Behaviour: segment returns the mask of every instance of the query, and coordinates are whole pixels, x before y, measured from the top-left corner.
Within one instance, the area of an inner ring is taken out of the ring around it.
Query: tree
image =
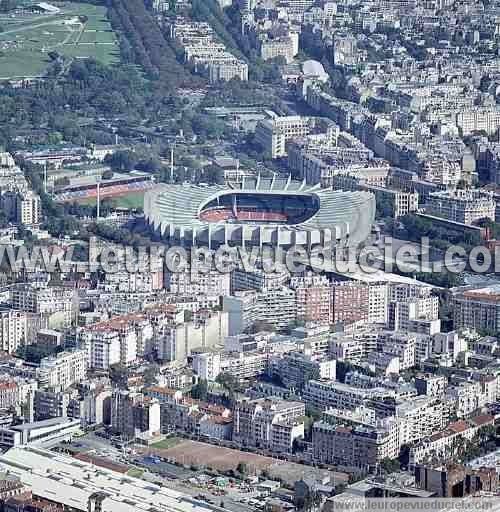
[[[120,363],[110,366],[109,375],[110,379],[113,384],[118,387],[124,389],[128,388],[128,377],[129,371],[125,366]]]
[[[159,373],[159,366],[156,364],[152,363],[146,369],[143,374],[144,384],[146,386],[151,386],[157,384],[158,377]]]
[[[243,462],[239,462],[237,467],[237,471],[244,477],[247,477],[249,474],[249,467],[247,463]]]
[[[207,400],[208,390],[208,384],[206,380],[202,379],[200,379],[198,383],[194,386],[192,387],[191,392],[191,397],[194,399],[205,401]]]
[[[103,172],[102,177],[103,180],[108,180],[112,178],[114,174],[112,170],[110,169],[108,169]]]
[[[48,343],[36,343],[38,344],[26,345],[20,346],[17,352],[18,357],[32,363],[39,364],[42,358],[50,356],[59,353],[65,349],[61,346],[56,346],[52,344]]]
[[[201,181],[210,184],[224,184],[224,174],[222,170],[216,165],[211,164],[203,168]]]
[[[233,395],[236,390],[237,390],[239,386],[239,382],[237,378],[232,375],[232,374],[223,372],[219,374],[216,379],[216,382],[219,384],[231,394],[229,395]]]
[[[113,171],[129,171],[134,169],[138,162],[138,157],[134,152],[127,150],[117,151],[114,153],[106,156],[104,161],[109,165]]]
[[[381,461],[381,467],[384,472],[389,474],[400,470],[400,464],[398,460],[399,459],[392,459],[386,458]]]

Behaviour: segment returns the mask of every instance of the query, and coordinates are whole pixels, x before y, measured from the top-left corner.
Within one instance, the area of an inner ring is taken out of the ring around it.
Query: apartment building
[[[420,374],[415,377],[414,385],[419,395],[425,395],[429,397],[443,397],[446,391],[447,385],[447,380],[445,376],[436,375],[430,374]]]
[[[410,448],[409,457],[409,467],[412,471],[416,465],[427,462],[437,457],[441,460],[445,461],[453,457],[456,452],[457,447],[460,446],[460,441],[470,441],[482,427],[495,424],[493,416],[485,415],[471,417],[469,420],[460,420],[449,423],[445,429],[430,436],[417,443]]]
[[[199,436],[206,436],[213,439],[230,440],[232,431],[232,420],[231,411],[222,406],[210,404],[182,396],[182,392],[171,389],[156,386],[146,390],[146,394],[160,402],[161,410],[161,424],[162,432],[169,433],[177,431]]]
[[[86,379],[87,367],[87,354],[86,350],[76,349],[71,351],[66,351],[50,356],[41,359],[38,376],[40,386],[45,387],[58,387],[65,389],[74,384],[81,382]]]
[[[121,362],[121,343],[119,333],[115,331],[95,331],[88,336],[85,341],[89,368],[95,369],[108,370],[113,365]]]
[[[276,116],[272,118],[260,121],[257,125],[255,133],[255,139],[273,159],[287,156],[287,142],[294,138],[304,136],[310,133],[312,126],[311,119],[307,117],[297,116],[288,116],[282,117]]]
[[[147,269],[143,271],[133,272],[129,272],[124,268],[116,272],[106,273],[104,283],[100,286],[107,292],[135,293],[133,292],[149,293],[163,289],[163,272],[161,269],[156,271]]]
[[[34,417],[36,421],[41,421],[52,418],[69,417],[74,417],[78,418],[80,414],[78,401],[74,400],[77,396],[76,390],[59,391],[48,389],[45,390],[39,389],[34,392]]]
[[[290,324],[296,320],[297,311],[296,308],[296,296],[295,291],[283,286],[278,288],[267,288],[259,292],[238,292],[231,296],[223,298],[223,310],[228,313],[229,331],[229,335],[236,335],[241,333],[257,321],[273,327],[278,330],[286,329]]]
[[[382,346],[382,351],[384,354],[393,356],[398,358],[399,362],[399,369],[404,370],[415,366],[416,362],[416,336],[410,333],[402,332],[397,332],[387,337]]]
[[[333,322],[339,322],[352,323],[362,321],[370,323],[386,323],[387,319],[388,291],[387,284],[383,283],[373,283],[367,284],[353,281],[331,283],[331,299],[333,314]]]
[[[40,314],[43,317],[48,319],[49,324],[70,325],[73,319],[77,314],[79,306],[76,293],[74,289],[60,286],[48,286],[44,284],[31,285],[31,284],[20,283],[11,286],[9,290],[9,302],[14,309]]]
[[[137,334],[133,324],[130,320],[130,316],[121,316],[108,321],[93,324],[84,330],[82,334],[82,342],[87,351],[89,362],[89,367],[94,368],[107,369],[112,365],[120,362],[126,366],[137,360]]]
[[[332,358],[343,361],[359,362],[373,352],[379,351],[386,333],[377,326],[372,324],[365,324],[362,329],[357,329],[350,333],[346,334],[335,334],[331,336],[329,344],[329,353]]]
[[[171,361],[184,362],[192,353],[196,349],[210,349],[217,345],[222,345],[226,336],[228,335],[228,313],[218,311],[214,312],[208,311],[202,311],[197,315],[193,316],[191,321],[178,322],[164,326],[158,336],[156,351],[158,358],[165,361]]]
[[[494,134],[500,125],[500,109],[492,107],[481,108],[476,107],[471,109],[462,110],[456,114],[455,123],[461,131],[463,136],[468,135],[475,131],[484,131],[489,134]]]
[[[327,359],[313,358],[310,353],[297,352],[293,351],[281,356],[272,356],[269,362],[268,373],[274,377],[279,379],[285,387],[292,388],[299,390],[303,389],[306,384],[310,379],[319,380],[335,380],[336,376],[336,361],[332,359]]]
[[[223,43],[217,41],[215,32],[207,22],[192,22],[178,16],[170,27],[170,34],[184,50],[184,56],[185,62],[190,64],[196,72],[206,75],[212,83],[223,80],[228,81],[234,78],[244,81],[248,80],[248,67],[247,63],[236,58],[233,54],[228,51]]]
[[[444,218],[452,221],[470,225],[481,219],[487,218],[493,221],[495,220],[495,214],[496,204],[492,194],[478,190],[464,190],[458,189],[454,191],[443,191],[430,193],[428,197],[426,209],[427,212]]]
[[[335,66],[356,66],[358,59],[358,52],[356,38],[350,35],[344,34],[336,34],[333,40],[333,58]]]
[[[315,407],[322,409],[330,407],[337,409],[355,409],[361,405],[367,400],[387,396],[391,396],[391,392],[384,388],[378,387],[367,389],[360,388],[333,381],[324,381],[310,380],[304,388],[303,397],[305,401]]]
[[[297,46],[294,42],[293,38],[289,36],[271,38],[267,37],[260,42],[260,51],[261,57],[264,61],[279,57],[283,57],[288,65],[292,62],[296,54],[296,48]]]
[[[123,390],[115,390],[112,395],[111,420],[111,426],[113,431],[127,439],[134,439],[137,437],[152,437],[160,434],[161,430],[160,413],[160,404],[158,400],[147,397],[140,393],[136,393]]]
[[[359,185],[354,188],[371,192],[375,195],[377,204],[387,205],[390,209],[394,218],[398,218],[418,210],[419,206],[419,196],[418,192],[405,191],[365,184],[360,183]]]
[[[446,392],[446,400],[448,403],[449,410],[458,418],[462,418],[466,417],[490,401],[488,394],[484,392],[481,382],[461,382],[455,385],[449,385]]]
[[[430,294],[430,290],[423,288],[427,293],[420,296],[401,300],[391,301],[388,310],[388,325],[391,330],[415,331],[418,323],[422,321],[437,321],[436,326],[440,327],[439,316],[439,297]],[[434,331],[429,334],[435,334]]]
[[[12,354],[16,352],[19,347],[32,343],[35,339],[37,330],[41,327],[41,317],[36,313],[11,309],[0,310],[0,347],[2,351]]]
[[[496,331],[500,330],[500,290],[493,286],[484,288],[459,291],[452,296],[452,309],[453,313],[454,329],[473,329],[477,331],[486,330]]]
[[[248,81],[248,64],[241,60],[235,58],[230,54],[232,56],[226,56],[218,62],[210,62],[207,67],[209,80],[211,83],[223,81],[229,81],[236,78],[242,81]]]
[[[443,429],[447,419],[444,402],[439,398],[420,396],[396,405],[396,417],[400,424],[400,444],[410,444],[418,441],[434,433]]]
[[[258,308],[258,315],[257,319],[263,323],[273,326],[278,330],[287,328],[290,324],[296,320],[296,297],[294,291],[287,287],[283,287],[278,289],[267,289],[258,294],[258,298],[257,302]]]
[[[352,281],[333,283],[331,289],[331,298],[333,314],[333,323],[339,322],[352,323],[362,321],[368,322],[369,308],[369,288],[365,284]]]
[[[17,406],[20,401],[19,398],[18,384],[12,380],[2,380],[0,383],[0,409],[6,409]]]
[[[30,190],[16,196],[16,222],[28,226],[35,226],[39,224],[41,220],[41,200],[39,195]]]
[[[217,376],[221,373],[221,353],[217,351],[208,350],[206,351],[194,351],[192,355],[192,367],[194,372],[200,379],[212,382],[216,380]]]
[[[315,322],[319,324],[328,324],[332,322],[332,311],[331,290],[330,283],[325,276],[314,275],[303,277],[293,277],[289,286],[295,291],[296,297],[297,319],[307,322]]]
[[[260,377],[266,373],[268,366],[269,354],[265,352],[253,351],[254,352],[236,353],[226,353],[222,355],[220,365],[221,373],[227,373],[240,380],[250,381],[259,377]]]
[[[231,277],[229,273],[223,273],[212,270],[208,272],[193,274],[189,271],[183,272],[171,272],[167,271],[165,274],[165,288],[170,292],[178,295],[182,295],[190,297],[194,297],[199,295],[214,296],[224,296],[230,294],[230,285]]]
[[[227,313],[228,317],[228,334],[231,336],[240,334],[246,330],[255,323],[259,316],[258,299],[258,293],[254,291],[242,291],[236,292],[232,295],[223,297],[223,311]]]
[[[339,424],[332,424],[325,421],[318,421],[313,424],[312,433],[312,444],[314,461],[319,463],[332,464],[364,471],[371,471],[376,469],[382,460],[398,458],[400,448],[398,426],[397,422],[393,418],[380,421],[377,425],[362,425],[346,426]]]
[[[112,391],[110,386],[92,384],[85,389],[81,411],[81,418],[84,428],[90,425],[101,425],[105,424],[109,425],[111,422],[111,413]]]
[[[263,399],[240,401],[235,404],[233,423],[233,440],[243,446],[253,447],[270,450],[279,453],[291,453],[294,440],[304,436],[304,424],[301,418],[305,413],[305,405],[301,402],[293,402],[272,398]]]
[[[290,273],[286,270],[271,272],[267,272],[260,268],[255,268],[248,272],[240,268],[236,268],[231,274],[231,293],[234,294],[236,292],[252,290],[261,291],[271,288],[279,288],[287,283],[290,277]]]

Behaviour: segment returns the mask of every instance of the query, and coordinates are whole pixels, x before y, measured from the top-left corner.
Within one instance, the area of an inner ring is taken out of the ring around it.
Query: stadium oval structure
[[[275,176],[271,178],[245,178],[239,187],[218,186],[174,185],[161,184],[145,193],[144,214],[146,220],[156,234],[169,245],[204,246],[214,249],[221,245],[238,246],[280,246],[284,248],[295,246],[353,246],[363,241],[369,236],[375,216],[375,199],[372,193],[361,191],[349,192],[323,188],[318,185],[310,186],[305,183]]]

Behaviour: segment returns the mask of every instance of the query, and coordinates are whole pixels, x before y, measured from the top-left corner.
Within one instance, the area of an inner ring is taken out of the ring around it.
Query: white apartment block
[[[406,401],[398,405],[396,409],[396,416],[400,424],[400,444],[409,444],[416,442],[441,430],[444,426],[447,420],[443,401],[438,398],[431,398],[423,396],[414,398],[410,401]]]
[[[286,270],[273,272],[266,272],[262,269],[256,268],[249,272],[247,272],[243,269],[237,268],[231,274],[231,292],[252,290],[261,291],[271,288],[278,288],[284,285],[290,277],[290,273]]]
[[[41,201],[39,195],[30,190],[22,194],[18,194],[16,202],[16,222],[29,226],[38,225],[41,220]]]
[[[215,351],[195,352],[192,355],[192,367],[194,372],[200,379],[212,382],[216,380],[217,376],[221,373],[221,356],[220,352]]]
[[[450,410],[455,414],[457,418],[465,418],[479,408],[485,405],[488,401],[488,395],[484,393],[480,382],[463,382],[457,385],[448,387],[446,395]]]
[[[308,135],[311,130],[311,118],[299,116],[289,116],[281,117],[277,116],[270,119],[262,120],[257,125],[255,133],[255,139],[271,156],[271,158],[277,158],[286,156],[287,152],[287,142],[294,138]]]
[[[439,216],[452,221],[470,225],[481,219],[488,218],[494,221],[496,205],[492,194],[477,190],[464,190],[458,189],[454,191],[445,191],[435,192],[430,194],[427,202],[427,211],[432,214]]]
[[[387,322],[388,310],[388,287],[386,283],[370,283],[368,286],[368,313],[367,322],[374,324],[384,324]]]
[[[171,361],[184,362],[192,353],[195,349],[208,349],[212,348],[216,345],[222,345],[226,336],[228,335],[228,313],[217,311],[203,318],[196,318],[192,321],[186,322],[176,323],[164,327],[158,337],[158,341],[156,349],[158,358],[164,361]]]
[[[275,356],[270,359],[268,372],[272,375],[278,377],[284,386],[289,388],[302,389],[310,379],[321,380],[335,380],[336,376],[336,361],[332,359],[314,359],[309,355],[299,352],[290,352],[280,357]]]
[[[310,380],[306,385],[303,394],[304,401],[315,407],[322,409],[330,407],[337,409],[349,409],[353,410],[363,404],[366,399],[389,395],[390,393],[387,389],[379,388],[364,389],[333,381],[320,381]]]
[[[231,278],[229,273],[223,273],[212,270],[205,273],[177,272],[165,272],[165,287],[168,291],[179,295],[192,296],[204,295],[207,296],[224,296],[230,294],[230,284]]]
[[[104,330],[92,332],[86,341],[86,348],[89,368],[107,370],[113,365],[121,362],[121,345],[119,333],[116,331],[107,331]]]
[[[208,65],[208,71],[209,81],[212,83],[222,81],[229,81],[236,78],[242,81],[248,81],[248,64],[240,60],[235,58],[231,55],[232,58],[227,58],[219,62],[210,62]]]
[[[34,339],[37,321],[37,315],[23,311],[9,309],[0,311],[0,346],[1,350],[10,354],[15,353],[18,348],[29,343]]]
[[[263,375],[266,373],[268,366],[269,354],[260,352],[246,352],[244,353],[230,353],[222,355],[220,366],[221,373],[228,373],[240,380],[251,380]]]
[[[46,317],[57,313],[56,321],[64,326],[70,324],[78,309],[75,290],[57,286],[35,286],[28,284],[16,284],[9,289],[10,295],[9,301],[13,308],[35,313],[39,313]]]
[[[397,357],[399,360],[399,367],[401,371],[415,366],[416,362],[416,340],[415,335],[398,332],[388,337],[382,347],[383,353],[389,355]]]
[[[267,324],[279,330],[286,328],[296,319],[296,297],[294,291],[286,287],[268,288],[260,292],[247,291],[245,292],[237,292],[231,296],[227,296],[223,298],[223,310],[228,313],[229,331],[229,335],[233,336],[241,333],[257,321]]]
[[[491,107],[492,108],[475,108],[468,110],[462,110],[456,114],[456,125],[461,129],[463,137],[475,131],[484,131],[489,134],[494,134],[500,125],[500,109]]]
[[[428,374],[421,374],[416,376],[414,384],[417,391],[419,395],[425,395],[429,397],[444,397],[447,387],[447,381],[446,377],[438,375]]]
[[[303,437],[304,433],[304,424],[301,418],[305,413],[305,405],[301,402],[292,402],[272,398],[274,399],[260,399],[249,401],[240,401],[235,404],[233,422],[233,440],[243,446],[255,447],[269,450],[280,453],[290,453],[295,439]]]
[[[223,311],[228,314],[228,334],[231,336],[240,334],[252,325],[258,319],[258,305],[257,307],[258,296],[257,292],[251,291],[247,291],[243,292],[237,292],[230,296],[223,297]]]
[[[145,270],[142,272],[130,272],[125,269],[120,271],[107,273],[105,275],[105,282],[101,285],[106,292],[113,292],[132,293],[137,292],[150,293],[163,288],[163,271],[157,271]]]
[[[72,351],[66,351],[52,356],[46,357],[41,359],[38,375],[40,386],[45,387],[58,387],[65,389],[74,384],[85,380],[87,371],[87,352],[84,350],[74,350]]]
[[[289,36],[284,37],[272,38],[267,38],[261,41],[260,46],[260,52],[262,60],[266,61],[278,57],[283,57],[288,65],[292,62],[297,52],[296,49],[296,45],[293,38]]]
[[[290,323],[296,319],[296,299],[294,291],[285,287],[277,289],[267,289],[258,294],[257,304],[258,310],[258,315],[257,320],[275,327],[278,329],[283,329],[288,327]]]
[[[430,295],[427,296],[391,302],[388,309],[389,313],[389,328],[393,330],[400,330],[413,331],[415,323],[419,321],[428,321],[439,320],[439,297]]]

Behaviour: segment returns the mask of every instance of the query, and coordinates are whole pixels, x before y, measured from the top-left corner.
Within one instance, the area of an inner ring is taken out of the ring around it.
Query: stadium
[[[144,211],[146,221],[160,238],[171,245],[218,247],[224,244],[231,246],[280,246],[285,248],[297,245],[309,247],[320,244],[325,246],[340,245],[355,245],[367,238],[370,233],[375,213],[375,200],[373,194],[361,191],[349,192],[326,189],[285,178],[275,176],[271,178],[245,178],[240,187],[180,185],[159,185],[145,194]]]

